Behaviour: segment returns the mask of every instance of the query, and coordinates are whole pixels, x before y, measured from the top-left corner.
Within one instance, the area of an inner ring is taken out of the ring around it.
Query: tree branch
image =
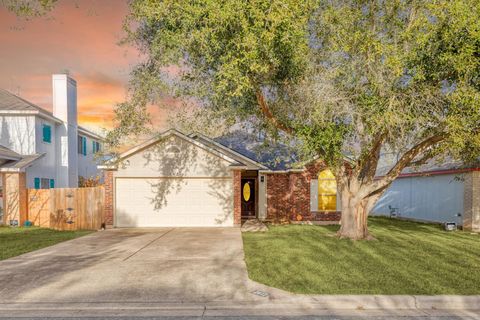
[[[380,156],[380,152],[384,141],[387,135],[388,134],[384,131],[379,134],[373,142],[370,152],[366,153],[359,159],[358,164],[359,167],[358,170],[360,178],[363,180],[373,181],[376,171],[378,163]]]
[[[419,166],[424,164],[428,162],[428,160],[432,159],[433,158],[433,154],[427,153],[421,158],[417,160],[413,161],[412,161],[407,165],[410,166]]]
[[[403,154],[403,155],[384,177],[376,181],[369,187],[365,189],[365,194],[361,195],[362,198],[377,194],[377,193],[382,191],[386,188],[399,176],[401,172],[406,166],[410,164],[415,157],[420,154],[428,148],[444,140],[446,136],[445,134],[438,134],[422,141]]]
[[[259,105],[262,113],[265,117],[268,120],[277,128],[289,134],[293,134],[293,128],[292,128],[281,122],[274,116],[269,107],[268,104],[265,99],[264,95],[259,88],[258,90],[257,88],[256,93],[257,102]]]

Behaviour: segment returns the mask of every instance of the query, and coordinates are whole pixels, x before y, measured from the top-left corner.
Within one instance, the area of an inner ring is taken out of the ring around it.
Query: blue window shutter
[[[92,140],[92,149],[93,153],[96,153],[96,146],[95,141]]]
[[[85,155],[86,157],[87,153],[87,141],[86,137],[82,137],[83,155]]]
[[[54,188],[55,186],[55,184],[54,179],[50,179],[50,188]]]
[[[46,142],[51,143],[51,126],[49,125],[44,124],[43,127],[43,141]]]
[[[40,189],[40,178],[34,178],[34,188],[36,189]]]

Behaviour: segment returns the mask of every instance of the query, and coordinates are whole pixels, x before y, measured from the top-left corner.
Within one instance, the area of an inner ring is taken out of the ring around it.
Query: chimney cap
[[[67,74],[59,73],[61,74],[53,74],[52,77],[53,80],[66,80],[70,82],[75,85],[77,84],[75,79],[74,79]]]

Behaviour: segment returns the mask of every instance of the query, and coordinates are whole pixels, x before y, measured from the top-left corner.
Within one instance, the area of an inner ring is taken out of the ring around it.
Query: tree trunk
[[[354,240],[370,240],[375,238],[369,234],[367,221],[369,213],[370,213],[381,194],[374,195],[363,198],[357,198],[360,190],[353,191],[345,188],[340,193],[342,206],[341,209],[341,227],[337,234],[341,238],[348,238]]]
[[[341,227],[338,232],[338,236],[342,238],[349,238],[355,240],[368,239],[369,235],[367,221],[368,213],[366,212],[364,203],[361,201],[356,202],[352,200],[350,195],[346,196],[342,195],[342,205],[345,198],[349,198],[347,206],[342,206],[341,223]]]

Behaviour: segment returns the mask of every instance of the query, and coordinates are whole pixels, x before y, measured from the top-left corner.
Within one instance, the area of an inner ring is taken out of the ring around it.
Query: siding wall
[[[97,169],[97,165],[98,161],[95,157],[93,150],[93,146],[92,142],[97,141],[88,136],[79,133],[80,136],[84,136],[87,140],[86,144],[87,150],[87,155],[79,154],[78,149],[74,151],[78,157],[77,159],[78,167],[78,175],[87,178],[95,177],[101,174],[101,171]]]
[[[26,155],[35,154],[35,116],[23,116],[0,116],[0,144],[18,153]]]
[[[35,117],[35,153],[47,153],[43,157],[35,161],[31,167],[26,170],[26,182],[27,188],[34,188],[34,177],[53,179],[55,180],[55,186],[60,187],[57,180],[57,176],[56,167],[58,162],[55,151],[57,147],[56,132],[57,124],[48,120],[39,117]],[[43,141],[43,124],[51,126],[51,142],[49,143]]]
[[[185,140],[172,135],[171,137],[131,156],[119,165],[118,171],[113,172],[115,177],[214,177],[232,177],[232,173],[228,168],[229,162]]]
[[[436,222],[456,222],[461,226],[463,222],[464,206],[464,185],[463,181],[459,180],[463,176],[452,174],[440,175],[420,177],[413,177],[397,178],[393,183],[379,201],[373,211],[373,215],[390,215],[390,211],[389,206],[397,208],[399,217]]]

